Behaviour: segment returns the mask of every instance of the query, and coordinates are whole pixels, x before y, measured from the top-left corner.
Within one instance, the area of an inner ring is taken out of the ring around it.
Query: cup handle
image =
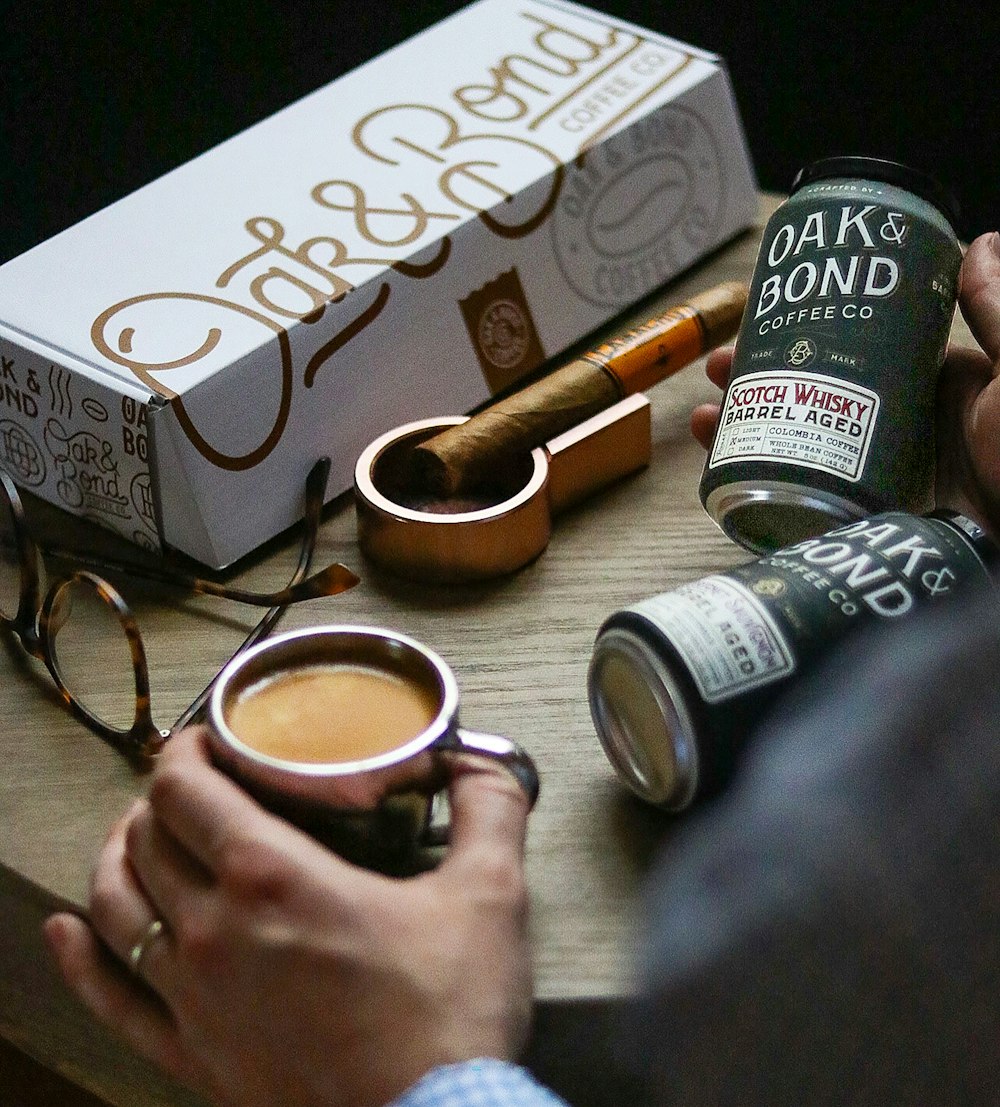
[[[505,737],[456,728],[454,744],[447,747],[457,752],[466,752],[489,757],[496,760],[511,772],[526,794],[532,808],[535,804],[539,796],[540,782],[536,766],[532,758],[520,745]]]
[[[513,775],[527,796],[531,808],[537,801],[540,785],[537,769],[532,758],[520,745],[504,737],[456,728],[435,744],[438,750],[484,756],[498,761]],[[446,793],[440,792],[433,796],[427,810],[427,819],[421,835],[422,845],[432,847],[446,846],[450,838],[450,826],[447,820]]]

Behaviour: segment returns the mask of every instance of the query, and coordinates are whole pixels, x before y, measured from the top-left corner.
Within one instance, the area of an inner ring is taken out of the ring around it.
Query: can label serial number
[[[742,584],[721,576],[709,576],[672,592],[643,601],[632,609],[663,630],[681,655],[705,702],[715,703],[786,676],[795,670],[794,655],[779,627],[759,600]]]
[[[708,463],[709,468],[736,460],[762,460],[799,465],[826,472],[854,482],[861,477],[876,424],[880,401],[877,393],[858,385],[824,375],[804,373],[762,372],[743,375],[729,388],[720,418],[719,427]]]

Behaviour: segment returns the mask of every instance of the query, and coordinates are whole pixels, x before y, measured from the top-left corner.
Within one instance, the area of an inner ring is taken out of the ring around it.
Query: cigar
[[[534,383],[481,411],[464,423],[441,432],[413,448],[414,478],[423,488],[442,496],[452,496],[488,482],[506,458],[540,445],[622,399],[657,384],[736,333],[747,301],[748,287],[740,282],[724,282],[667,310],[635,328],[611,338],[584,355],[561,366]]]

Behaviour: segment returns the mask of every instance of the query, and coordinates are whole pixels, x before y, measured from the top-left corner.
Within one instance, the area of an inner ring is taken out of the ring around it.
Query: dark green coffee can
[[[676,812],[724,787],[756,725],[781,694],[813,670],[836,645],[867,626],[899,627],[915,613],[979,588],[986,603],[996,603],[997,547],[973,520],[947,511],[918,516],[890,511],[802,541],[724,573],[713,574],[610,615],[598,632],[588,675],[589,703],[598,738],[617,773],[643,800]]]
[[[707,511],[731,538],[758,554],[887,509],[924,512],[932,506],[935,449],[934,412],[937,381],[954,315],[961,251],[954,229],[958,210],[947,192],[933,179],[896,162],[845,156],[814,163],[798,173],[790,195],[769,220],[763,234],[717,431],[703,474],[699,493]]]

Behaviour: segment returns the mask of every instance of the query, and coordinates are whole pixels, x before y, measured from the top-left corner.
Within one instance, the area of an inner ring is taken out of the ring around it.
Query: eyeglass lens
[[[13,509],[6,492],[0,483],[0,612],[6,619],[12,619],[17,615],[21,586],[21,569]]]
[[[45,599],[42,612],[25,612],[33,626],[17,628],[27,649],[49,665],[63,691],[99,730],[109,730],[128,737],[152,724],[149,714],[148,675],[139,633],[123,600],[107,582],[87,571],[60,579]],[[0,615],[13,622],[19,614],[23,578],[32,583],[36,567],[21,566],[18,515],[5,483],[0,480]],[[322,458],[311,472],[307,488],[307,528],[299,564],[292,583],[299,583],[307,575],[329,462]],[[357,578],[344,567],[335,564],[317,576],[317,584],[289,602],[325,594],[332,595],[357,583]],[[272,606],[243,647],[270,631],[284,606]],[[252,603],[269,603],[278,598],[234,591],[195,588],[208,594],[227,595]],[[201,696],[182,717],[185,722],[193,718],[204,700]],[[39,653],[35,638],[35,629],[44,639]]]
[[[132,657],[127,636],[117,613],[92,584],[85,580],[68,580],[62,584],[51,602],[48,624],[48,635],[51,660],[67,692],[90,714],[114,730],[127,733],[135,719],[135,681]]]

